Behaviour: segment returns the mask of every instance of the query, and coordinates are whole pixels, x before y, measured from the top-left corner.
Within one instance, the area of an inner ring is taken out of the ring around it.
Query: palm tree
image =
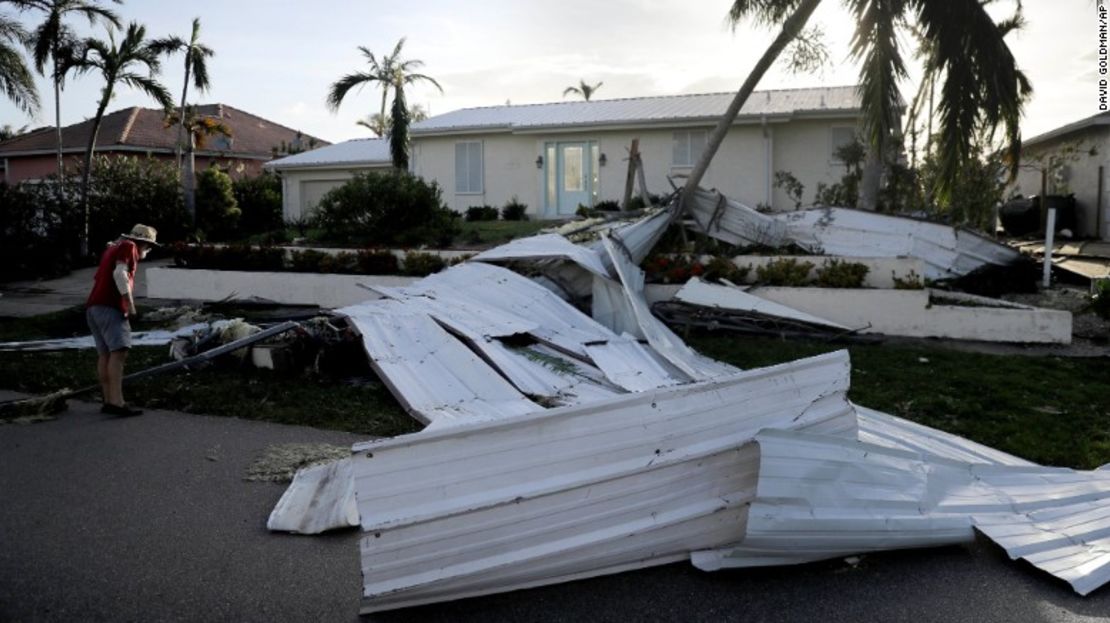
[[[401,38],[390,55],[382,57],[381,62],[364,46],[358,48],[366,58],[370,65],[370,72],[357,72],[344,76],[331,85],[327,99],[328,106],[336,112],[345,97],[353,88],[377,83],[382,90],[382,98],[380,118],[383,122],[381,127],[389,127],[391,139],[403,147],[404,157],[399,160],[394,157],[394,166],[399,169],[407,168],[407,151],[409,112],[404,103],[403,87],[422,81],[432,83],[441,93],[443,89],[435,79],[427,75],[413,71],[423,66],[424,62],[417,59],[404,60],[399,57],[406,38]],[[387,118],[385,108],[390,88],[395,92],[392,113],[400,110],[403,114],[392,114]],[[402,100],[398,109],[398,99]],[[383,123],[388,118],[390,123]],[[395,157],[400,152],[393,152]],[[403,160],[405,167],[400,166]]]
[[[54,91],[57,171],[60,180],[64,175],[64,164],[62,152],[62,142],[60,104],[60,92],[63,87],[66,73],[74,67],[73,61],[78,42],[72,31],[63,23],[70,14],[83,15],[92,26],[101,20],[118,27],[120,23],[119,17],[111,10],[101,5],[101,0],[0,0],[23,11],[29,10],[38,11],[45,15],[45,19],[32,32],[33,60],[36,70],[44,76],[48,60],[51,65],[50,75]],[[118,5],[123,0],[110,0]]]
[[[579,85],[567,87],[562,94],[564,98],[570,94],[575,94],[581,96],[585,101],[589,101],[593,95],[603,84],[603,82],[599,82],[594,85],[590,85],[580,79]]]
[[[178,166],[182,167],[182,155],[185,145],[186,117],[184,113],[187,103],[187,94],[191,77],[194,87],[202,93],[210,89],[210,84],[206,62],[214,55],[214,50],[199,42],[200,28],[200,17],[193,18],[190,40],[186,41],[176,36],[155,40],[150,45],[160,53],[169,54],[184,53],[184,82],[177,117],[179,121],[175,151]],[[187,199],[186,203],[191,213],[192,207]]]
[[[195,219],[195,150],[204,148],[208,137],[220,135],[228,138],[232,137],[232,129],[217,118],[200,115],[195,105],[186,108],[184,114],[178,113],[172,113],[166,116],[166,128],[176,126],[180,128],[185,128],[188,138],[183,162],[184,168],[182,175],[183,193],[185,205],[191,217]]]
[[[154,78],[160,70],[159,53],[146,38],[145,27],[132,21],[128,27],[122,39],[117,43],[114,30],[108,29],[108,41],[89,38],[84,43],[85,51],[76,68],[81,73],[95,71],[100,74],[104,82],[85,153],[80,192],[84,226],[81,244],[81,255],[87,255],[89,223],[88,194],[92,165],[92,158],[102,118],[117,85],[123,85],[141,91],[154,99],[165,109],[171,109],[173,105],[171,93]],[[146,73],[137,73],[144,68]]]
[[[379,113],[375,113],[365,118],[356,121],[356,125],[369,129],[378,137],[386,137],[390,132],[390,128],[392,124],[392,118],[389,114],[383,118]],[[428,119],[428,114],[425,109],[421,104],[415,104],[408,108],[408,113],[410,122],[414,123]]]
[[[3,141],[20,136],[26,133],[28,129],[27,125],[18,128],[6,123],[2,126],[0,126],[0,141]]]
[[[926,53],[925,70],[940,90],[938,152],[941,171],[935,191],[940,198],[949,196],[958,173],[972,155],[972,143],[984,134],[991,136],[1001,126],[1005,131],[1012,175],[1016,173],[1020,146],[1019,123],[1023,104],[1032,91],[1027,79],[1019,69],[1003,37],[1022,24],[1019,16],[996,24],[979,0],[841,0],[855,15],[857,24],[852,43],[851,55],[862,61],[860,87],[863,133],[869,148],[879,155],[899,122],[901,102],[897,83],[906,75],[899,45],[898,26],[915,23],[921,32]],[[684,186],[684,196],[691,196],[749,94],[785,46],[799,34],[821,0],[734,0],[728,16],[734,25],[751,16],[763,24],[782,24],[782,31],[760,59],[708,139],[705,150]]]
[[[0,15],[0,89],[19,109],[28,114],[34,114],[40,106],[39,98],[32,74],[18,48],[26,46],[30,40],[29,35],[20,24],[4,15]]]

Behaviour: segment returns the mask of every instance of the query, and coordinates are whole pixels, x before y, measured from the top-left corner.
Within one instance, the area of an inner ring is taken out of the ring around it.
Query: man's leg
[[[111,387],[109,381],[109,375],[108,370],[110,357],[109,353],[99,353],[97,364],[98,381],[100,385],[103,403],[108,404],[111,402]]]
[[[122,349],[120,350],[112,351],[109,355],[107,366],[109,391],[111,398],[106,402],[118,406],[124,406],[124,401],[122,387],[122,383],[124,366],[128,353],[128,349]]]

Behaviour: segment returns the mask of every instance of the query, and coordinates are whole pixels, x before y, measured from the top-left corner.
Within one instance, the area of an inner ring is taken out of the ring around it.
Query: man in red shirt
[[[94,286],[86,302],[86,318],[99,353],[97,370],[103,398],[102,413],[124,416],[140,415],[142,411],[128,406],[124,401],[122,391],[123,368],[131,345],[130,319],[138,316],[133,294],[135,273],[138,263],[156,244],[156,229],[137,223],[129,234],[124,234],[106,248],[94,278]]]

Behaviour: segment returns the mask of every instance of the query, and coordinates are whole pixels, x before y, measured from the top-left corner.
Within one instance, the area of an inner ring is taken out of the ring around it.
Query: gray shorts
[[[86,313],[87,322],[90,329],[98,352],[102,354],[131,348],[131,331],[129,321],[120,309],[98,305],[87,308]]]

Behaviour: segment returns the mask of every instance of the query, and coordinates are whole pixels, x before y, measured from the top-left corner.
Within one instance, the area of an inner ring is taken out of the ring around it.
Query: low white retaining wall
[[[925,264],[918,258],[853,258],[822,256],[764,256],[747,255],[733,257],[733,263],[740,268],[747,266],[751,268],[745,283],[753,283],[757,277],[757,268],[776,260],[789,259],[811,263],[815,266],[810,272],[810,278],[817,279],[817,269],[834,260],[865,265],[869,269],[862,285],[869,288],[894,289],[894,277],[907,281],[913,280],[924,285]]]
[[[930,293],[926,290],[886,290],[762,287],[749,290],[751,294],[854,328],[871,326],[861,332],[912,337],[930,337],[1018,343],[1071,343],[1072,319],[1070,312],[1035,308],[1019,309],[1004,307],[980,307],[941,305],[930,305]]]
[[[256,297],[286,304],[314,304],[324,308],[337,308],[379,297],[358,285],[406,286],[416,281],[416,277],[276,272],[255,272],[151,267],[147,271],[147,294],[149,298],[217,301],[230,297],[239,298]]]

